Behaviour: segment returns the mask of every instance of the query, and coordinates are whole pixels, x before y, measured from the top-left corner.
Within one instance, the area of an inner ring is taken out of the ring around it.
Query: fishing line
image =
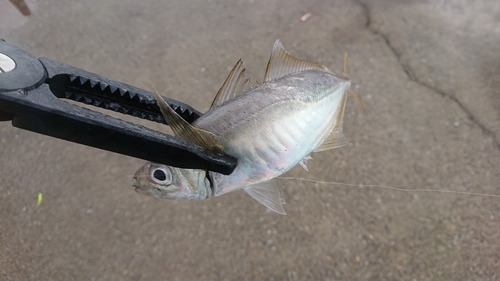
[[[447,193],[451,193],[456,194],[476,196],[491,197],[500,198],[500,195],[470,192],[460,191],[447,190],[433,189],[408,189],[395,187],[384,185],[374,185],[356,184],[340,183],[342,182],[324,181],[316,180],[304,178],[290,177],[277,177],[278,179],[291,180],[298,180],[322,184],[332,185],[349,186],[362,188],[366,187],[383,188],[388,189],[405,192],[426,192]]]
[[[387,189],[404,192],[425,192],[446,193],[475,196],[489,197],[500,198],[500,195],[493,194],[479,193],[473,192],[459,191],[436,189],[408,189],[395,187],[384,185],[377,185],[355,184],[343,183],[339,182],[329,181],[323,181],[304,178],[294,177],[277,177],[277,179],[290,180],[297,180],[316,183],[328,185],[334,185],[355,187],[362,188],[382,188]],[[140,175],[136,177],[147,177],[150,175]]]

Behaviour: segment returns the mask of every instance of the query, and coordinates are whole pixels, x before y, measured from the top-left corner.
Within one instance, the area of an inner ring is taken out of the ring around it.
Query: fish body
[[[310,153],[320,146],[329,134],[336,117],[335,112],[344,95],[338,93],[344,93],[349,83],[326,71],[309,70],[297,73],[273,80],[247,92],[209,111],[194,122],[193,126],[211,132],[219,137],[224,147],[224,152],[238,159],[238,166],[231,175],[224,175],[213,172],[209,172],[213,180],[215,197],[219,195],[247,186],[272,179],[291,169]]]
[[[176,135],[210,150],[222,152],[238,159],[238,165],[231,175],[225,175],[209,171],[181,169],[153,163],[148,163],[136,173],[134,186],[138,192],[161,198],[188,199],[204,199],[243,189],[258,201],[274,211],[284,214],[283,201],[273,179],[286,172],[299,163],[305,168],[305,162],[311,152],[326,150],[344,145],[346,140],[342,132],[342,122],[347,90],[350,84],[349,80],[337,76],[324,66],[292,57],[284,49],[278,40],[273,49],[263,84],[259,86],[251,87],[248,79],[244,79],[244,71],[240,60],[231,72],[212,104],[212,108],[191,124],[184,121],[162,99],[157,97],[162,112]]]

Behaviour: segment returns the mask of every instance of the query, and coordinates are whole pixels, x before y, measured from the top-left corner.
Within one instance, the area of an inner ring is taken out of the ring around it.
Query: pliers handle
[[[71,100],[156,122],[167,124],[158,107],[153,93],[46,58],[36,58],[27,52],[0,39],[0,121],[12,120],[13,126],[34,132],[110,151],[176,167],[209,170],[229,175],[235,168],[238,162],[235,158],[219,153],[207,151],[196,145],[175,137],[132,123],[119,119],[64,101]],[[171,99],[165,98],[172,108],[190,123],[197,119],[202,114],[188,105]]]

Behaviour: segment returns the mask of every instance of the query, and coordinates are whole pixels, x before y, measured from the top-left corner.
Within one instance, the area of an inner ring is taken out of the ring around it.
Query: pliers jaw
[[[68,99],[156,122],[166,123],[157,105],[154,95],[150,92],[46,58],[38,59],[17,47],[0,40],[0,52],[14,60],[17,67],[11,71],[0,74],[0,120],[12,120],[12,125],[16,127],[62,139],[126,155],[181,168],[204,169],[229,175],[237,165],[237,160],[233,157],[204,150],[200,147],[173,136],[167,135],[154,130],[66,102],[62,99]],[[196,120],[201,114],[190,106],[174,100],[165,98],[174,110],[190,123]]]

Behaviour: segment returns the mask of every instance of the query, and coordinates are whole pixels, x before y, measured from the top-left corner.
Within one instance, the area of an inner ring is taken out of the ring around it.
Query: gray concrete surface
[[[356,184],[376,184],[408,189],[432,189],[500,195],[500,90],[500,2],[493,0],[461,1],[442,0],[428,1],[358,1],[354,0],[332,1],[242,1],[201,0],[193,1],[81,1],[29,0],[32,15],[26,19],[7,1],[0,2],[0,36],[38,56],[48,57],[146,89],[153,84],[164,94],[205,111],[235,61],[242,58],[251,76],[261,79],[274,40],[279,37],[291,54],[322,63],[340,72],[344,50],[350,54],[350,77],[367,109],[361,110],[350,98],[345,118],[345,134],[351,139],[348,147],[313,155],[308,172],[295,167],[287,176]],[[386,188],[330,185],[296,180],[281,180],[286,200],[287,217],[271,213],[242,191],[203,202],[161,201],[134,193],[130,178],[143,161],[19,130],[5,122],[0,124],[0,280],[500,280],[500,197],[417,191],[404,192]],[[308,11],[313,15],[304,23],[299,18]],[[37,193],[44,193],[43,203],[37,207]]]

